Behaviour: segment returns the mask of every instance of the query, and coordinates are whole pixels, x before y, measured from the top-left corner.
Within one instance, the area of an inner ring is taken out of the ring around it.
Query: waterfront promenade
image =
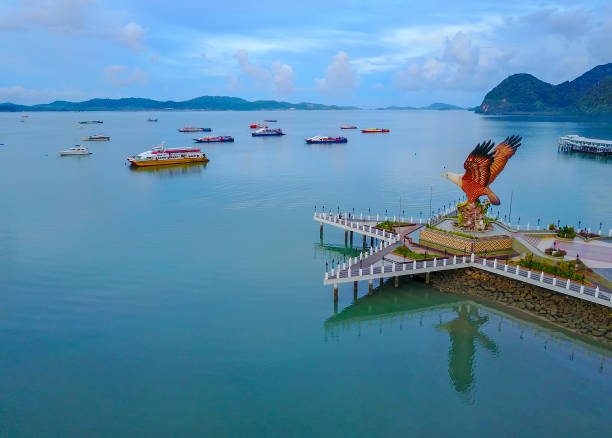
[[[431,260],[414,260],[404,263],[398,255],[391,259],[385,257],[403,243],[404,235],[376,228],[371,219],[367,225],[361,222],[337,215],[315,212],[314,217],[315,221],[345,230],[345,239],[348,232],[374,236],[380,240],[379,244],[370,247],[368,251],[361,252],[359,257],[349,258],[348,263],[343,263],[325,273],[324,285],[334,285],[334,298],[337,299],[338,284],[353,282],[355,290],[359,281],[368,281],[370,293],[372,289],[372,281],[378,279],[393,278],[397,288],[399,276],[425,275],[426,282],[429,282],[429,277],[432,272],[469,268],[474,268],[490,272],[510,279],[537,286],[551,291],[612,308],[612,293],[597,286],[592,287],[570,280],[510,264],[501,260],[479,257],[472,253],[467,256],[449,256],[435,257]],[[440,220],[439,214],[434,220]]]

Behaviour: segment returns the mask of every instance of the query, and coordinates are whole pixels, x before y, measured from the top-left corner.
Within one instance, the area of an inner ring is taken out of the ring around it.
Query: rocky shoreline
[[[612,309],[568,296],[552,292],[542,288],[471,268],[466,269],[436,272],[431,274],[431,285],[439,290],[451,293],[475,296],[498,302],[511,307],[519,309],[537,317],[542,318],[553,324],[586,336],[603,343],[612,346]]]

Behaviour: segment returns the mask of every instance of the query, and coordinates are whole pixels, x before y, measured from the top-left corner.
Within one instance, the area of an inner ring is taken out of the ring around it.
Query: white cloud
[[[39,26],[55,32],[76,32],[80,31],[86,27],[88,18],[90,14],[90,8],[96,4],[95,0],[20,0],[15,7],[10,8],[6,10],[0,19],[0,30],[18,30],[30,26]]]
[[[150,55],[149,61],[154,64],[157,64],[159,61],[159,55],[155,54],[151,56]]]
[[[113,33],[116,39],[121,43],[136,51],[140,51],[144,49],[143,42],[146,37],[147,30],[138,24],[134,22],[129,22],[129,23],[116,29]]]
[[[332,63],[326,69],[324,79],[315,79],[315,86],[319,92],[333,94],[341,94],[359,88],[361,83],[361,79],[351,65],[349,61],[349,57],[347,53],[343,51],[339,51],[333,58]]]
[[[291,94],[294,90],[295,73],[290,65],[281,63],[277,61],[271,63],[270,70],[259,65],[251,63],[246,50],[242,49],[237,51],[234,56],[237,60],[240,66],[242,73],[250,77],[255,83],[257,87],[264,89],[268,87],[271,82],[274,92],[278,94]],[[238,83],[238,78],[232,78],[231,88],[235,88],[234,83]]]
[[[82,100],[88,97],[78,90],[66,90],[44,89],[40,90],[36,89],[28,89],[20,85],[10,87],[0,88],[0,102],[10,102],[20,104],[33,104],[48,103],[57,100]]]
[[[294,90],[294,81],[296,76],[291,66],[286,64],[282,64],[279,62],[273,62],[271,66],[272,71],[273,75],[273,83],[276,93],[281,94],[291,94]]]
[[[268,70],[250,62],[248,58],[248,54],[246,50],[242,49],[236,52],[235,57],[237,59],[243,73],[250,77],[255,82],[258,87],[264,87],[271,78],[271,74]]]
[[[116,87],[124,87],[137,86],[142,87],[148,85],[148,77],[147,73],[138,67],[132,68],[120,65],[111,65],[104,68],[104,79],[112,85]]]

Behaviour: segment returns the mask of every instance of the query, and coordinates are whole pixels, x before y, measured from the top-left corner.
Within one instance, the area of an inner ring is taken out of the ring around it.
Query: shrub
[[[549,223],[548,230],[553,231],[554,231],[556,227],[555,227],[554,223],[551,223],[550,225]]]
[[[573,227],[570,227],[566,225],[557,230],[557,236],[562,238],[573,239],[576,235],[576,233]]]

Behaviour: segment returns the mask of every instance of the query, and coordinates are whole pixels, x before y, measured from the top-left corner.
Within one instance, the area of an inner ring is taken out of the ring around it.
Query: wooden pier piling
[[[394,287],[397,288],[399,287],[399,276],[395,276],[394,279]]]
[[[365,250],[366,244],[366,236],[364,233],[363,238],[363,247]]]
[[[425,279],[425,283],[428,284],[430,283],[430,272],[426,272]]]
[[[353,239],[353,231],[350,231],[350,241],[352,247]]]
[[[338,285],[336,282],[334,285],[334,302],[337,302],[338,300]]]
[[[321,223],[320,226],[320,236],[323,236],[323,223]]]
[[[345,245],[347,244],[348,240],[348,230],[345,230]]]
[[[373,293],[373,282],[371,278],[369,281],[368,291],[368,295],[372,295]]]

